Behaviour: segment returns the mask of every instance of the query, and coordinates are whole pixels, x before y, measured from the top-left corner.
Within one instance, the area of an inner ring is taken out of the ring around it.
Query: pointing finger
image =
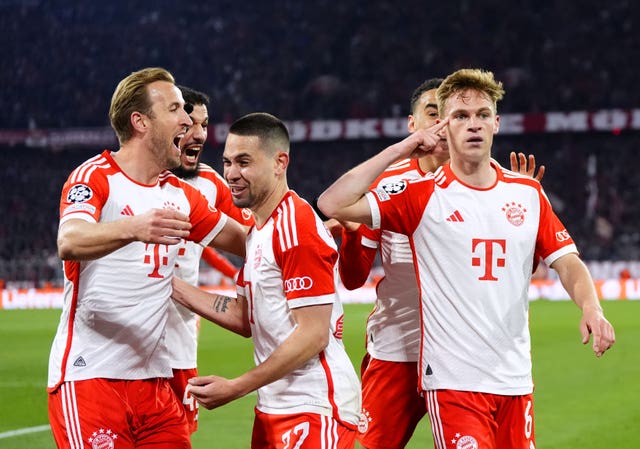
[[[449,122],[449,117],[446,117],[440,121],[429,128],[432,131],[437,132],[443,129]]]

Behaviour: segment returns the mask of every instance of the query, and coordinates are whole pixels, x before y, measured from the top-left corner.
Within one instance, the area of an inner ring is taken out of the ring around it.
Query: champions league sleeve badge
[[[396,180],[391,182],[390,182],[383,185],[382,188],[386,192],[391,195],[396,194],[398,194],[402,192],[406,189],[407,185],[406,181],[402,180]]]
[[[380,201],[386,201],[390,199],[390,195],[398,194],[402,192],[407,188],[407,184],[405,180],[400,179],[386,183],[376,188],[374,191]]]
[[[85,202],[92,198],[93,193],[90,187],[84,184],[75,184],[69,191],[66,198],[68,203],[80,203]]]

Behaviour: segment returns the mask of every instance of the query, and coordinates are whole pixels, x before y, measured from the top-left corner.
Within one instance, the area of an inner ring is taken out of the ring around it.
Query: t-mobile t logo
[[[499,268],[504,267],[506,259],[498,256],[506,254],[506,239],[472,239],[472,253],[480,253],[480,257],[472,257],[472,266],[482,266],[484,261],[484,275],[477,279],[482,280],[496,281],[499,279],[493,275],[494,259],[495,261],[495,266]],[[494,258],[494,247],[501,253],[496,253]],[[481,250],[484,246],[484,252]]]
[[[160,271],[161,266],[168,266],[168,259],[167,254],[169,251],[168,245],[154,244],[145,243],[145,252],[150,250],[153,252],[151,254],[147,253],[144,257],[144,263],[152,265],[153,269],[151,273],[148,274],[148,277],[157,278],[163,278],[165,277]],[[161,250],[163,250],[163,254],[161,254]]]

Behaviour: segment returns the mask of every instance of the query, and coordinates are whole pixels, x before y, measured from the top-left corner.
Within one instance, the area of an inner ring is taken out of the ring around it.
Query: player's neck
[[[462,160],[455,160],[452,158],[450,165],[451,169],[457,178],[463,183],[472,187],[482,189],[491,187],[495,184],[497,177],[496,171],[490,162],[490,158],[484,159],[478,161]]]
[[[433,172],[440,166],[433,156],[425,156],[418,159],[418,164],[421,171],[425,173]]]
[[[264,224],[271,216],[289,190],[287,183],[285,182],[276,184],[275,188],[265,197],[265,200],[255,207],[251,208],[257,228],[261,228]]]
[[[164,170],[155,163],[153,159],[149,158],[141,148],[134,148],[134,145],[126,143],[122,146],[119,151],[112,153],[112,156],[122,171],[131,179],[141,184],[151,185],[156,184],[159,174]]]

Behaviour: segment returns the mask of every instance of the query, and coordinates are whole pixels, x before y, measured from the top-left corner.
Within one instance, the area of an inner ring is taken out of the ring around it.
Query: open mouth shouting
[[[202,149],[202,145],[197,144],[193,145],[186,146],[183,150],[183,163],[190,165],[196,165],[198,162],[200,153]]]
[[[181,134],[176,135],[173,140],[173,144],[179,152],[180,151],[181,151],[180,141],[181,142],[185,135],[184,133],[179,133]]]

